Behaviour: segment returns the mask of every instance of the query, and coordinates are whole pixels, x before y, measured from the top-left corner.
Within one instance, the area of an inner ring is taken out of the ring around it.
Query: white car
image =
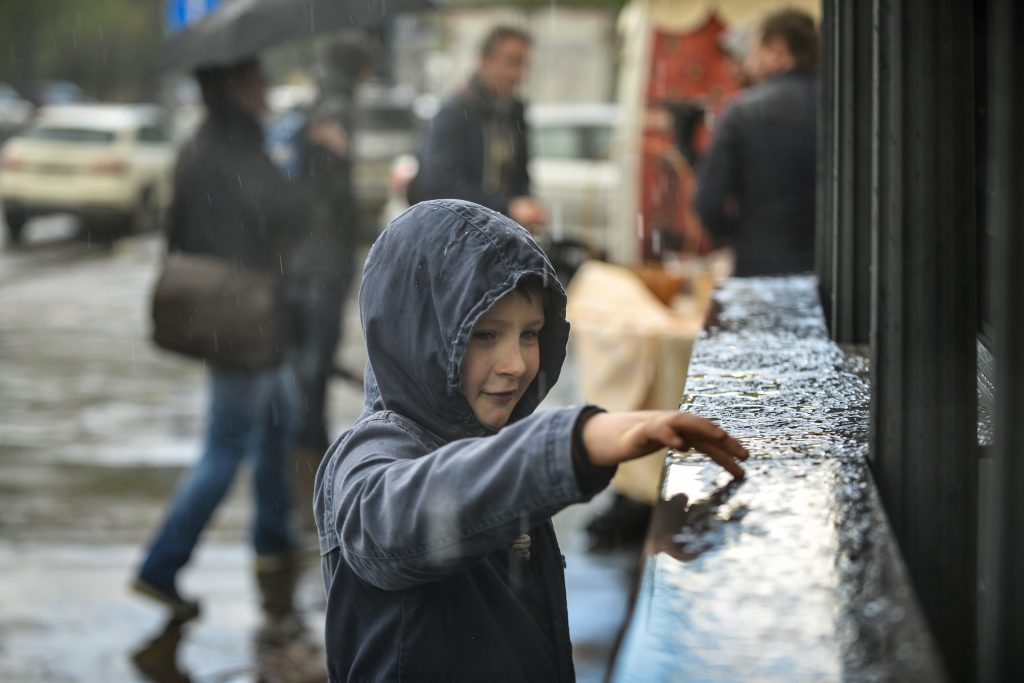
[[[76,104],[42,107],[24,130],[7,141],[0,153],[0,193],[10,242],[19,243],[25,222],[35,216],[57,212],[77,215],[90,226],[110,235],[155,229],[170,200],[175,149],[169,137],[163,110],[157,106],[135,105]]]
[[[619,184],[620,172],[612,152],[619,118],[618,107],[615,103],[575,103],[571,104],[532,104],[526,109],[530,128],[530,171],[532,191],[549,212],[548,238],[555,243],[566,241],[582,243],[594,248],[604,248],[610,217],[610,211]]]

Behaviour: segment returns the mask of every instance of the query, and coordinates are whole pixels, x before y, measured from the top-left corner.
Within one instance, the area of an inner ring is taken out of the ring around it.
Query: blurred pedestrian
[[[698,172],[695,208],[703,224],[718,245],[731,244],[735,251],[735,276],[753,276],[809,271],[813,269],[814,240],[818,37],[813,18],[802,10],[784,9],[769,14],[756,26],[749,68],[757,83],[743,92],[727,109],[714,130],[712,145]]]
[[[335,355],[341,340],[344,307],[355,272],[357,251],[359,247],[359,214],[353,190],[356,88],[372,74],[377,49],[366,35],[353,30],[345,33],[330,45],[320,66],[317,97],[308,114],[309,126],[326,121],[339,136],[331,147],[302,135],[299,180],[309,183],[314,195],[309,225],[289,260],[289,300],[298,318],[299,333],[290,355],[301,392],[295,471],[301,509],[311,529],[313,525],[311,515],[313,475],[333,436],[328,433],[326,410],[328,381],[335,367]]]
[[[525,118],[525,105],[518,96],[519,89],[527,74],[532,38],[523,30],[508,26],[498,26],[490,31],[481,46],[476,71],[464,88],[444,103],[432,122],[420,156],[421,167],[413,184],[415,201],[434,198],[453,198],[469,200],[505,214],[534,233],[540,232],[547,221],[546,211],[532,196],[528,168],[528,127]]]
[[[365,263],[359,309],[368,350],[364,414],[337,441],[318,472],[315,498],[323,574],[327,589],[326,646],[329,680],[531,681],[574,680],[563,570],[563,563],[549,517],[566,506],[587,500],[607,485],[618,464],[667,446],[699,449],[736,477],[744,476],[738,461],[748,457],[740,445],[711,422],[679,410],[608,413],[593,406],[533,412],[560,375],[570,328],[565,318],[566,296],[549,261],[525,229],[490,209],[461,200],[436,200],[417,204],[397,219],[378,237]]]
[[[294,424],[295,387],[286,364],[250,371],[210,365],[210,400],[206,437],[201,458],[181,482],[164,521],[151,544],[133,585],[137,591],[168,605],[174,619],[185,620],[199,615],[199,603],[181,595],[177,581],[179,571],[188,563],[202,533],[227,492],[245,455],[252,457],[255,504],[252,538],[256,553],[255,568],[266,620],[257,635],[268,641],[290,638],[303,630],[301,619],[294,609],[293,592],[299,569],[291,520],[290,492],[286,460]],[[201,68],[196,73],[206,110],[205,121],[179,154],[168,229],[168,251],[208,255],[244,269],[281,272],[297,225],[305,225],[309,195],[304,186],[285,183],[264,152],[260,118],[266,107],[267,81],[258,59],[248,59],[230,66]],[[323,125],[310,132],[311,137],[330,141],[334,132]]]

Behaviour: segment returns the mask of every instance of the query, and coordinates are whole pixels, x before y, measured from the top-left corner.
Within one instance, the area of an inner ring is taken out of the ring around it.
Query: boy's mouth
[[[516,397],[517,393],[515,390],[507,390],[509,391],[495,392],[483,391],[481,392],[484,396],[493,401],[499,403],[506,403],[511,401]]]

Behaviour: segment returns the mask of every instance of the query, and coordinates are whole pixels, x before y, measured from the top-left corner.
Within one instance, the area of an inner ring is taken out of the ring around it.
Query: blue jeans
[[[250,372],[210,369],[211,394],[208,425],[203,455],[179,486],[162,527],[153,542],[139,573],[141,578],[165,590],[174,589],[177,572],[187,564],[202,532],[233,483],[239,465],[246,455],[252,455],[255,510],[253,522],[253,543],[258,554],[285,553],[295,548],[290,516],[291,506],[287,462],[290,448],[297,392],[290,371],[281,367],[264,371]]]

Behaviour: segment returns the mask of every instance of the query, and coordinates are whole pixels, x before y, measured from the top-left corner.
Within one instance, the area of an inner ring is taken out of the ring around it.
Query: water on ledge
[[[870,396],[867,359],[844,352],[828,339],[813,277],[729,279],[716,293],[715,310],[695,347],[680,407],[717,421],[750,450],[746,479],[736,482],[700,454],[671,452],[665,463],[661,500],[655,509],[646,545],[647,557],[635,609],[614,670],[613,681],[940,681],[945,680],[886,520],[867,465]]]

